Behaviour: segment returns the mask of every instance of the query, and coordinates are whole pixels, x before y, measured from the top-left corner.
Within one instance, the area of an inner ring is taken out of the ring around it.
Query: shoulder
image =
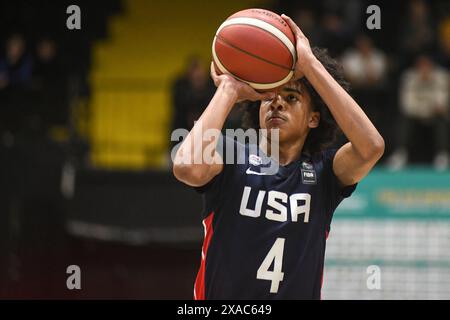
[[[336,196],[340,199],[338,202],[344,198],[349,197],[353,192],[356,189],[357,183],[350,185],[343,185],[338,178],[335,173],[333,167],[333,162],[336,154],[339,148],[333,147],[334,148],[329,148],[317,153],[315,156],[317,160],[317,162],[321,164],[322,168],[322,174],[325,179],[327,187],[327,191],[331,193],[333,197]]]
[[[316,153],[313,157],[315,165],[314,163],[315,168],[320,170],[320,174],[329,184],[330,180],[339,184],[340,184],[339,180],[334,170],[334,160],[339,148],[335,147],[331,147],[333,148],[328,148]]]
[[[220,134],[217,144],[216,149],[217,152],[220,156],[223,164],[222,169],[213,179],[203,186],[197,187],[195,188],[198,192],[203,193],[207,192],[212,193],[221,192],[221,189],[224,185],[232,183],[236,176],[238,176],[239,171],[242,171],[245,166],[248,162],[248,145],[242,143],[233,137],[231,136]]]
[[[250,148],[249,145],[242,142],[234,136],[226,135],[221,135],[218,144],[219,152],[224,160],[224,164],[235,164],[240,158],[244,158],[246,154],[248,154]]]
[[[321,151],[314,153],[311,157],[312,161],[315,163],[319,163],[325,166],[331,165],[337,150],[338,152],[338,148],[328,148]]]

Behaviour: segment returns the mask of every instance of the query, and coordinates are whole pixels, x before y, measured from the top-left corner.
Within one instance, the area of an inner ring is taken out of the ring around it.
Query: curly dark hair
[[[311,98],[311,105],[314,111],[320,112],[320,119],[318,127],[310,129],[302,151],[311,155],[321,151],[333,144],[342,133],[334,118],[323,100],[306,78],[304,77],[297,81],[307,90]],[[344,79],[343,70],[340,64],[328,54],[327,49],[313,47],[312,51],[315,56],[336,81],[348,92],[350,88],[349,83]],[[242,126],[246,129],[250,128],[259,129],[259,111],[260,101],[256,102],[247,102],[242,105],[244,112]]]

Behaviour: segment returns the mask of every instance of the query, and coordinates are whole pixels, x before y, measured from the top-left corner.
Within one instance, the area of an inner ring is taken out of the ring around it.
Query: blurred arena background
[[[228,15],[245,8],[260,7],[290,15],[301,27],[313,45],[326,47],[342,63],[353,88],[352,92],[385,138],[387,151],[380,164],[358,187],[354,196],[344,201],[335,213],[328,244],[322,297],[326,299],[450,299],[450,178],[448,146],[450,39],[450,4],[447,0],[421,1],[312,0],[292,1],[284,0],[170,1],[148,0],[120,0],[100,1],[0,0],[0,298],[94,298],[191,299],[194,281],[199,263],[203,233],[200,219],[201,199],[195,192],[175,181],[170,170],[170,134],[173,128],[190,128],[215,91],[208,74],[211,45],[215,30]],[[82,290],[66,289],[66,267],[73,264],[81,267]],[[375,3],[381,7],[381,30],[368,30],[366,7]],[[73,3],[81,8],[81,30],[68,30],[66,8]],[[371,265],[380,269],[381,288],[371,290],[367,287]],[[236,109],[225,126],[232,128],[239,127],[240,111]]]

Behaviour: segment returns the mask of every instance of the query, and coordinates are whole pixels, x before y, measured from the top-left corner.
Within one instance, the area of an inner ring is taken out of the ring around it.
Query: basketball
[[[295,38],[288,24],[276,13],[262,9],[246,9],[231,15],[218,29],[214,38],[212,49],[213,60],[218,73],[224,73],[232,75],[237,79],[247,83],[256,90],[267,90],[275,88],[284,84],[292,78],[296,59]]]

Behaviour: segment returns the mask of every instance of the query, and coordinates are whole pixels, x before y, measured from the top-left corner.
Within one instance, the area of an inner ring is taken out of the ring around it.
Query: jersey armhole
[[[336,191],[340,197],[344,198],[348,198],[354,191],[359,183],[356,183],[352,185],[346,185],[348,186],[343,185],[339,179],[334,172],[333,165],[334,158],[338,149],[336,148],[332,148],[334,149],[329,149],[324,151],[324,158],[329,160],[330,171],[333,182],[336,188]]]

